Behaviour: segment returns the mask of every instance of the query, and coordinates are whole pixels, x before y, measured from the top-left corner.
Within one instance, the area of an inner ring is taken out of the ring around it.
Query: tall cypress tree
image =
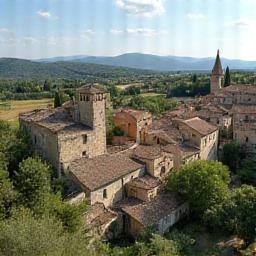
[[[231,83],[231,79],[230,74],[229,67],[227,66],[224,79],[224,87],[226,87],[230,85]]]
[[[54,107],[56,108],[61,106],[62,105],[59,91],[57,91],[55,92],[54,103]]]

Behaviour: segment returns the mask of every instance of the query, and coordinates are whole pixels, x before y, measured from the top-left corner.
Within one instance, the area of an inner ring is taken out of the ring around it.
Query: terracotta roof
[[[90,227],[88,228],[96,228],[101,226],[105,224],[108,224],[114,221],[117,217],[117,213],[116,213],[105,208],[105,206],[101,203],[97,203],[95,204],[89,207],[89,208],[86,214],[85,215],[86,224]]]
[[[241,84],[231,84],[230,86],[224,87],[221,91],[225,93],[226,92],[234,93],[237,92],[250,93],[256,93],[256,87],[255,85]]]
[[[132,180],[128,183],[126,184],[128,185],[139,188],[142,188],[148,190],[155,188],[161,185],[163,183],[157,178],[155,178],[148,175],[144,175],[146,176],[136,178]]]
[[[166,193],[164,194],[160,194],[153,199],[149,202],[143,202],[137,199],[130,198],[124,201],[119,204],[122,210],[130,216],[139,222],[145,227],[147,227],[158,223],[160,220],[169,215],[176,209],[184,203],[178,196],[170,193]]]
[[[126,109],[123,109],[115,114],[116,115],[122,115],[123,113],[131,115],[133,117],[137,120],[138,120],[138,121],[143,119],[146,118],[152,117],[152,114],[150,112],[146,111],[138,110],[128,108],[124,108]]]
[[[178,154],[182,156],[184,158],[200,153],[200,149],[199,149],[195,147],[184,144],[168,144],[162,149],[165,151],[169,153],[172,153],[174,156]]]
[[[103,94],[108,92],[107,91],[97,83],[91,84],[86,84],[77,89],[76,91],[82,93],[92,94],[103,93]]]
[[[181,121],[181,123],[182,123],[188,126],[194,130],[200,133],[200,134],[205,136],[212,133],[218,129],[217,127],[203,120],[198,117],[197,117],[190,119]]]
[[[219,54],[219,50],[218,49],[217,55],[214,66],[212,72],[212,74],[217,75],[223,75],[223,71],[220,58]]]
[[[89,190],[94,191],[110,183],[115,181],[132,172],[144,167],[144,165],[137,162],[129,157],[129,154],[123,153],[119,153],[115,154],[109,154],[103,155],[88,159],[89,158],[81,158],[71,163],[69,169],[70,171],[82,185],[89,189]]]
[[[256,114],[256,106],[254,105],[233,105],[231,111],[231,112],[235,114],[236,113],[252,114]]]
[[[47,128],[53,132],[65,131],[69,132],[76,131],[87,131],[91,130],[89,127],[79,123],[79,124],[74,122],[69,114],[65,109],[60,107],[61,108],[52,108],[36,110],[22,114],[19,116],[20,120],[26,121],[27,122],[31,122],[43,127]]]
[[[148,146],[142,145],[138,145],[140,146],[136,147],[133,153],[133,156],[137,158],[139,158],[153,160],[161,157],[162,151],[160,146],[158,145]]]

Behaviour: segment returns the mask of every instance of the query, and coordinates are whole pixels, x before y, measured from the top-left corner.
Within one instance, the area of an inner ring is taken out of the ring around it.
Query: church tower
[[[79,112],[79,122],[87,126],[92,129],[93,135],[93,140],[95,144],[93,148],[95,152],[94,155],[100,155],[106,153],[106,128],[105,117],[106,95],[106,91],[101,87],[97,84],[88,84],[90,85],[85,85],[76,90],[76,98],[78,106]]]
[[[220,58],[219,54],[219,50],[218,49],[217,56],[215,62],[214,67],[212,71],[211,78],[211,93],[215,93],[219,91],[222,88],[224,79],[224,75]]]

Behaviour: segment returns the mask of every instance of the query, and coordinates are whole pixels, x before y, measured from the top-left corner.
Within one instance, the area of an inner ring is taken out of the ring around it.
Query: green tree
[[[168,189],[172,191],[177,192],[189,203],[191,211],[197,216],[201,218],[205,211],[213,205],[215,205],[223,201],[226,197],[228,193],[228,186],[230,179],[228,169],[226,166],[222,165],[222,163],[214,161],[206,161],[203,160],[199,161],[195,161],[189,164],[183,166],[178,170],[170,174],[168,182]]]
[[[223,229],[231,232],[237,235],[248,242],[252,242],[256,237],[256,188],[252,186],[242,185],[241,187],[231,191],[230,196],[225,199],[222,203],[213,205],[208,210],[205,216],[207,221],[209,225],[216,229]]]
[[[231,83],[230,71],[228,65],[225,72],[224,83],[224,87],[226,87],[230,85]]]
[[[16,194],[14,190],[11,182],[9,179],[7,169],[7,165],[0,153],[0,219],[7,217],[11,209],[13,203],[16,197]]]
[[[32,215],[32,213],[26,210],[19,210],[12,217],[7,220],[0,222],[0,255],[17,256],[15,255],[24,256],[30,255],[39,256],[46,255],[57,256],[61,255],[65,256],[80,255],[84,256],[91,255],[87,250],[88,242],[85,233],[81,231],[71,234],[65,231],[59,221],[54,218],[43,216],[39,218]]]
[[[242,163],[241,168],[238,169],[237,173],[243,183],[252,184],[256,184],[256,159],[254,158],[252,159],[245,159]]]
[[[235,142],[230,143],[223,146],[223,150],[221,158],[222,163],[228,166],[232,172],[236,172],[236,171],[243,156],[242,155],[241,147],[239,143],[235,141]]]
[[[56,90],[54,97],[54,108],[60,107],[62,104],[59,92],[57,91]]]
[[[51,186],[50,179],[52,170],[49,166],[42,162],[42,160],[38,158],[33,158],[29,157],[21,162],[19,166],[19,170],[15,174],[14,180],[14,184],[19,193],[19,197],[21,202],[26,206],[32,209],[36,210],[41,208],[41,204],[44,204],[44,200],[46,199],[48,195],[51,191]]]

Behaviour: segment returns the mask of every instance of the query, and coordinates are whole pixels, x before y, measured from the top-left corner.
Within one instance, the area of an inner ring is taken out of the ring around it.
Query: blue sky
[[[223,57],[256,60],[256,0],[0,0],[0,57],[39,58],[45,57],[75,55],[83,54],[100,56],[104,55],[111,56],[129,52],[138,52],[162,55],[169,55],[202,57],[215,56],[218,47]]]

